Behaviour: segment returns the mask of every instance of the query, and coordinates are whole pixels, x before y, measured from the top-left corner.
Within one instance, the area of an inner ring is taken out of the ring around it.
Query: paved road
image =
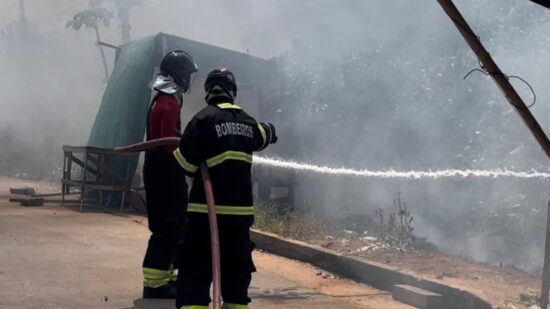
[[[142,217],[117,216],[101,212],[87,211],[80,213],[76,209],[52,205],[30,208],[7,202],[6,189],[0,182],[0,308],[12,309],[25,308],[78,308],[161,309],[175,308],[172,300],[141,300],[142,279],[141,274],[141,263],[149,233]],[[285,259],[256,253],[259,261],[250,291],[253,301],[251,308],[299,308],[303,309],[324,308],[352,309],[357,308],[406,308],[400,303],[395,307],[388,305],[391,300],[386,293],[381,306],[372,295],[361,295],[365,290],[352,291],[345,287],[352,297],[331,297],[307,286],[315,276],[307,267]],[[280,271],[287,263],[293,267],[289,276]],[[380,292],[375,290],[372,294],[376,295]],[[363,301],[355,301],[364,296]]]
[[[172,301],[149,301],[140,299],[141,285],[141,261],[148,235],[148,231],[139,220],[100,213],[80,213],[74,210],[59,207],[47,206],[43,208],[25,208],[12,203],[0,203],[0,308],[127,308],[152,309],[175,308]],[[358,308],[346,302],[326,296],[274,274],[260,271],[256,274],[250,291],[254,301],[251,308],[274,308],[284,304],[286,308]]]

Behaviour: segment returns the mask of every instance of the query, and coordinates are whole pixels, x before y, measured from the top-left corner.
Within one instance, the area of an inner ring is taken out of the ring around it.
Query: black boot
[[[176,297],[176,289],[170,284],[166,284],[166,285],[156,288],[144,287],[143,290],[143,298],[148,299],[175,299]]]

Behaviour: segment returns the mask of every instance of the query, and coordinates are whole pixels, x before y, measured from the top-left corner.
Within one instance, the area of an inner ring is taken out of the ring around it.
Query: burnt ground
[[[509,265],[496,266],[475,262],[464,258],[452,256],[433,250],[422,250],[411,248],[406,249],[380,243],[375,237],[359,237],[354,239],[338,238],[325,239],[312,239],[310,242],[346,255],[357,256],[372,261],[396,267],[404,272],[449,285],[467,290],[490,302],[496,308],[528,308],[536,303],[541,284],[541,280],[533,275]]]

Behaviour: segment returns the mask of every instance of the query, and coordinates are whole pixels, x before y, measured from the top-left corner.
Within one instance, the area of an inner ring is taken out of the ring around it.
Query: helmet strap
[[[220,85],[215,85],[210,88],[205,97],[205,101],[206,100],[208,104],[215,104],[228,102],[233,103],[235,98],[234,94],[233,96],[233,91],[229,91],[224,87]]]

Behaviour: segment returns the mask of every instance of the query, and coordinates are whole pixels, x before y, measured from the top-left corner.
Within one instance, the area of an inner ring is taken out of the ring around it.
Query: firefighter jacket
[[[207,213],[206,200],[202,178],[200,172],[200,164],[205,162],[208,167],[213,188],[216,205],[216,211],[218,215],[246,216],[253,216],[253,200],[251,175],[252,153],[266,148],[270,143],[274,143],[277,139],[274,126],[270,124],[260,123],[246,113],[238,106],[231,103],[210,104],[201,111],[189,122],[182,136],[179,148],[174,151],[175,157],[188,176],[194,177],[189,199],[188,213]]]

